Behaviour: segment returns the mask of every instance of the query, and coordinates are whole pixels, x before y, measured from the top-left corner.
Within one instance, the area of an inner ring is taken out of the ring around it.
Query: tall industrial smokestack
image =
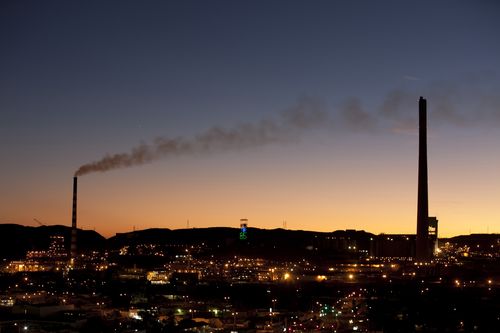
[[[420,96],[419,103],[419,142],[418,177],[418,192],[417,215],[416,255],[416,260],[426,260],[431,258],[431,252],[429,248],[429,235],[428,200],[428,179],[427,156],[427,100]]]
[[[77,255],[77,199],[77,177],[73,177],[73,193],[72,216],[72,224],[71,237],[71,241],[70,260],[73,265]]]

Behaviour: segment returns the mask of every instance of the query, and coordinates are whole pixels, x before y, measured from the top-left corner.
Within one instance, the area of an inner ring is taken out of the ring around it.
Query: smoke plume
[[[101,172],[140,165],[173,156],[207,152],[233,150],[295,140],[305,131],[317,128],[326,128],[333,131],[365,132],[369,133],[389,129],[395,132],[414,132],[417,128],[417,106],[418,96],[424,96],[428,101],[429,119],[433,126],[448,125],[463,127],[470,127],[475,125],[492,126],[500,126],[500,94],[490,88],[498,86],[490,82],[497,79],[495,74],[478,74],[463,78],[457,82],[433,82],[413,90],[396,89],[388,93],[374,110],[365,111],[359,98],[355,97],[348,99],[332,114],[326,113],[326,108],[322,102],[309,97],[299,99],[296,105],[283,112],[275,119],[264,119],[256,123],[244,123],[231,128],[213,127],[193,137],[160,137],[147,144],[141,144],[127,152],[107,155],[99,160],[83,165],[75,172],[75,177],[94,172]]]
[[[328,124],[330,120],[322,103],[311,98],[303,98],[298,101],[297,105],[281,113],[279,119],[264,119],[257,123],[244,123],[231,128],[213,127],[192,138],[179,137],[175,138],[161,137],[148,144],[140,144],[129,152],[105,155],[102,159],[83,165],[75,172],[75,176],[81,176],[95,172],[103,172],[115,169],[131,167],[150,163],[159,159],[177,155],[183,155],[196,153],[239,149],[264,145],[277,142],[283,142],[295,139],[305,130],[322,127]]]

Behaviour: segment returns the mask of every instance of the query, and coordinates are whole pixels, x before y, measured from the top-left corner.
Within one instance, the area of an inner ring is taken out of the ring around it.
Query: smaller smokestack
[[[71,242],[70,259],[73,264],[75,260],[77,255],[77,200],[77,177],[73,177],[73,194],[72,215],[72,223],[71,238]]]

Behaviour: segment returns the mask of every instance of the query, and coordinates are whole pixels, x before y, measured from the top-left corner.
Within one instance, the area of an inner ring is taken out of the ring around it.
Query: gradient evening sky
[[[224,145],[210,151],[169,155],[150,164],[89,174],[79,177],[79,226],[110,236],[117,232],[154,227],[171,228],[198,227],[223,226],[239,227],[239,218],[248,218],[250,227],[281,228],[285,219],[289,229],[328,231],[340,229],[362,229],[376,233],[414,233],[416,229],[417,161],[417,103],[419,96],[427,97],[429,114],[429,214],[439,218],[441,236],[485,232],[500,232],[500,19],[499,1],[86,1],[3,1],[0,5],[0,223],[36,224],[33,217],[47,224],[71,225],[72,174],[83,164],[99,160],[107,154],[125,153],[142,143],[151,144],[157,137],[190,139],[215,126],[230,129],[244,123],[257,124],[264,118],[280,123],[283,112],[325,112],[327,119],[306,128],[294,128],[271,144]]]

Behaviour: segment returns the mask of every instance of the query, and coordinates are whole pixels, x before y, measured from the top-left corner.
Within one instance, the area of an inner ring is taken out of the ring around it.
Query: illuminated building
[[[57,236],[50,236],[50,241],[49,250],[48,252],[51,257],[56,258],[63,258],[67,256],[67,253],[64,244],[64,238],[65,237],[56,235]]]
[[[247,233],[247,229],[248,219],[240,219],[240,234],[239,236],[240,240],[247,240],[248,236]]]
[[[438,219],[435,217],[429,217],[428,222],[428,227],[429,241],[431,242],[432,250],[433,255],[437,252],[438,248]]]

